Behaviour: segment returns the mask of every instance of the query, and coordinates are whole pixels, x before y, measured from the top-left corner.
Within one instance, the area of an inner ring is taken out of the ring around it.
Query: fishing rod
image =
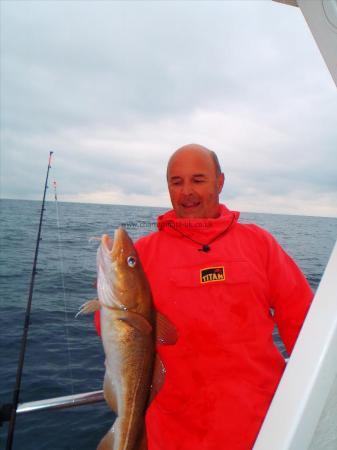
[[[42,202],[38,232],[35,251],[30,283],[28,299],[26,309],[23,333],[16,376],[16,381],[13,396],[12,404],[9,406],[10,410],[10,415],[6,446],[6,450],[11,450],[12,448],[14,433],[20,390],[24,359],[27,341],[30,320],[30,316],[33,293],[35,276],[37,272],[36,268],[40,241],[41,241],[41,233],[45,201],[46,193],[48,186],[48,181],[49,171],[51,167],[51,160],[53,151],[49,151],[49,155],[47,171],[45,182],[43,198]]]

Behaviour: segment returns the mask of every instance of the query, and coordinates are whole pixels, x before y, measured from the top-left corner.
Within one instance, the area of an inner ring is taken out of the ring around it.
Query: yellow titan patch
[[[225,274],[224,267],[222,266],[216,266],[218,267],[213,267],[205,268],[200,270],[200,280],[201,284],[209,283],[210,282],[214,282],[225,281]]]

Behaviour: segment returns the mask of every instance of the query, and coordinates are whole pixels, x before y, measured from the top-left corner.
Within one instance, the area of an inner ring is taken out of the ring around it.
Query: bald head
[[[215,152],[201,145],[197,144],[188,144],[186,145],[181,147],[174,152],[171,156],[168,162],[167,169],[167,178],[168,176],[169,168],[172,161],[175,157],[185,153],[197,153],[205,155],[206,157],[208,156],[211,160],[213,164],[215,171],[216,175],[220,175],[222,173],[220,164],[217,156]]]
[[[182,147],[175,151],[168,162],[167,173],[167,179],[169,191],[173,207],[178,217],[205,218],[217,217],[219,213],[219,195],[222,189],[224,181],[224,175],[222,174],[218,159],[215,153],[203,146],[196,144],[190,144]]]

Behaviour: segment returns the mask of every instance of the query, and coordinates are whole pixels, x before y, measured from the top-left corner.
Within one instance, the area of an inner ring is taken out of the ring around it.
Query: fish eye
[[[128,266],[132,268],[136,266],[137,260],[134,256],[130,256],[127,258],[127,262]]]

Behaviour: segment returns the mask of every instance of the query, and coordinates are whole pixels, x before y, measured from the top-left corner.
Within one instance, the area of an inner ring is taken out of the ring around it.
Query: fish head
[[[101,302],[107,306],[120,309],[138,311],[139,299],[145,297],[141,294],[148,289],[146,280],[137,252],[131,239],[126,231],[122,227],[115,230],[113,241],[108,235],[103,235],[100,246],[97,254],[98,284],[98,295]]]

